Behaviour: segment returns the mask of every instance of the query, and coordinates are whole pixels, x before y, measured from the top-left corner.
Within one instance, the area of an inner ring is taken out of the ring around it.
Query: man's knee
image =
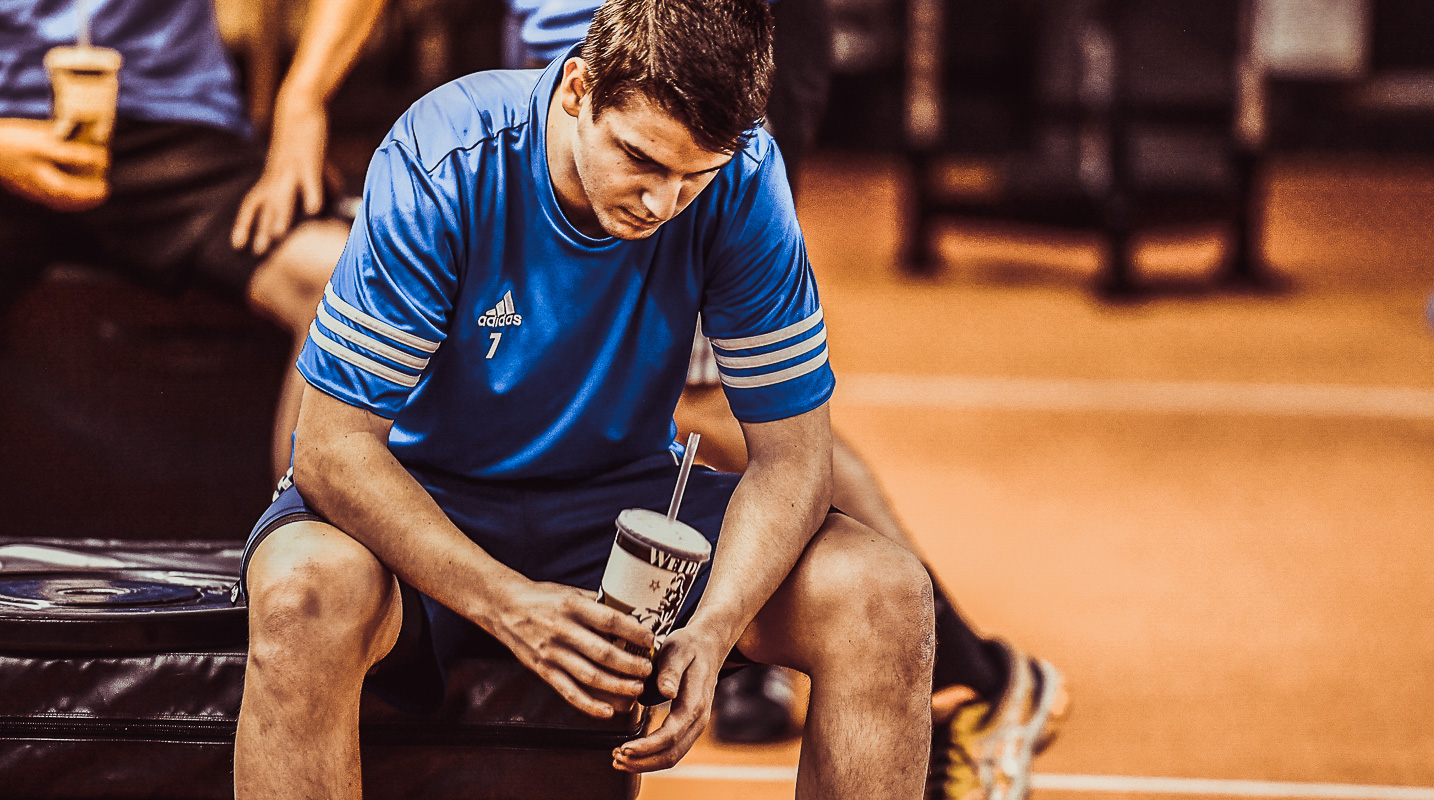
[[[829,639],[838,650],[860,658],[897,659],[912,666],[914,671],[929,670],[934,646],[933,592],[930,578],[919,559],[898,544],[844,515],[832,515],[823,530],[833,529],[816,542],[819,568],[812,577],[810,590],[832,624]]]
[[[392,625],[399,618],[397,593],[393,577],[366,548],[337,530],[319,523],[299,523],[280,529],[261,545],[250,564],[247,575],[251,657],[260,668],[283,662],[322,660],[338,668],[348,667],[364,670],[380,657],[397,634]]]

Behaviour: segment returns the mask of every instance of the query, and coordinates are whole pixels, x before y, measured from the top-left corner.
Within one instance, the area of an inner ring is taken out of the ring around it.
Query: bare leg
[[[248,568],[250,644],[235,752],[235,793],[237,800],[266,800],[283,797],[310,800],[357,800],[361,795],[358,726],[359,698],[365,674],[396,642],[403,615],[396,580],[366,548],[334,527],[318,522],[297,522],[279,529],[259,546]]]
[[[934,641],[931,584],[923,566],[909,552],[844,515],[830,515],[788,577],[751,624],[738,645],[741,652],[758,661],[796,668],[812,677],[812,695],[802,747],[797,798],[919,798],[924,785],[931,730],[929,705]]]
[[[839,433],[834,432],[833,451],[833,504],[854,518],[919,556],[919,551],[914,539],[897,517],[894,509],[874,473],[850,443]]]
[[[294,346],[282,387],[276,413],[271,450],[275,479],[287,472],[291,445],[290,437],[296,425],[304,380],[293,366],[303,344],[326,285],[342,252],[349,230],[347,224],[334,220],[309,221],[295,228],[272,255],[259,266],[250,280],[247,300],[252,307],[281,326],[293,336]]]

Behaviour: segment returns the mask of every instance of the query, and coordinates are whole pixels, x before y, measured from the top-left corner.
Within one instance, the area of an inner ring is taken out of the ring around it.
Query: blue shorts
[[[664,451],[595,478],[574,481],[534,480],[476,483],[466,479],[431,476],[414,470],[414,475],[459,529],[490,555],[534,581],[553,582],[596,591],[615,537],[615,518],[625,508],[646,508],[666,513],[679,468],[673,455]],[[443,703],[449,666],[458,658],[504,653],[502,646],[478,626],[400,581],[404,618],[397,645],[369,674],[365,687],[394,706],[413,713],[432,713]],[[741,476],[694,465],[678,518],[701,532],[715,547],[729,500]],[[251,531],[245,548],[239,591],[247,598],[245,577],[251,556],[263,539],[284,525],[303,520],[327,521],[308,506],[288,480],[282,482],[273,502]],[[704,566],[678,619],[682,625],[691,615],[706,586],[710,570]],[[656,700],[650,687],[643,700]]]

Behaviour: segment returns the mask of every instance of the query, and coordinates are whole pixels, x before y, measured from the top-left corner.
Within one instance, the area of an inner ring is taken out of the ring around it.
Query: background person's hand
[[[242,201],[231,234],[231,244],[237,251],[249,246],[256,255],[262,255],[286,235],[292,225],[296,203],[301,203],[305,214],[314,215],[322,211],[324,199],[324,159],[327,145],[328,115],[321,103],[291,103],[277,108],[264,172]]]
[[[48,120],[0,118],[0,185],[18,196],[61,212],[83,211],[99,206],[107,199],[109,191],[107,176],[110,160],[108,148],[93,144],[61,140],[55,134],[55,122]]]
[[[730,649],[701,630],[689,625],[668,635],[657,657],[658,667],[657,688],[662,695],[673,700],[667,717],[658,729],[644,737],[627,743],[613,750],[614,767],[630,772],[648,772],[672,767],[688,752],[709,722],[715,688],[722,666]]]
[[[553,583],[539,583],[525,580],[504,598],[492,632],[525,664],[556,689],[571,705],[594,717],[610,717],[619,706],[628,706],[642,691],[643,681],[652,669],[652,662],[646,657],[628,653],[610,640],[613,635],[645,648],[652,646],[655,638],[651,631],[632,617],[596,601],[596,593]]]

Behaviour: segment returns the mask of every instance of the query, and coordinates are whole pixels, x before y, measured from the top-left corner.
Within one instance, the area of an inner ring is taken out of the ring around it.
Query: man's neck
[[[594,238],[603,238],[609,234],[601,227],[582,189],[573,154],[574,121],[567,113],[555,92],[550,100],[545,130],[546,154],[550,179],[555,196],[563,214],[579,231]]]

